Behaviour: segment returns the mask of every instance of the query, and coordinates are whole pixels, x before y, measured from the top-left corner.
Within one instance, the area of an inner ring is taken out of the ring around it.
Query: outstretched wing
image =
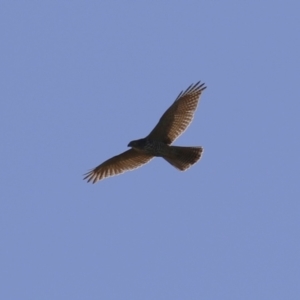
[[[200,80],[199,82],[195,84],[188,87],[186,91],[180,93],[175,101],[167,110],[160,119],[158,123],[155,127],[147,137],[148,138],[154,140],[161,141],[167,144],[170,144],[184,132],[191,122],[198,104],[200,96],[202,92],[206,87],[204,83],[200,84]]]
[[[99,180],[112,176],[121,174],[121,173],[135,169],[150,161],[154,157],[152,156],[140,153],[133,149],[131,149],[109,159],[98,166],[92,170],[85,174],[84,180],[87,179],[87,182],[95,183]]]

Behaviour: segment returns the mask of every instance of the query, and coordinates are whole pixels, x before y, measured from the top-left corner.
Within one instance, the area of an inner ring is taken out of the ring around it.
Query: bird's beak
[[[128,147],[132,147],[133,145],[133,143],[131,142],[129,142]]]

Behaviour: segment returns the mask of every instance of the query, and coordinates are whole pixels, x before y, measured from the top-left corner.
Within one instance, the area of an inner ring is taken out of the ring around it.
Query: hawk
[[[132,148],[124,152],[107,160],[95,168],[86,173],[84,178],[89,182],[95,183],[100,180],[108,177],[121,174],[121,173],[135,169],[147,163],[154,157],[162,157],[168,162],[176,168],[183,171],[189,168],[199,160],[203,152],[203,147],[189,147],[171,146],[172,143],[184,132],[191,122],[198,104],[201,95],[206,86],[200,82],[190,85],[185,91],[180,93],[172,105],[168,108],[150,134],[144,138],[131,141],[127,146]]]

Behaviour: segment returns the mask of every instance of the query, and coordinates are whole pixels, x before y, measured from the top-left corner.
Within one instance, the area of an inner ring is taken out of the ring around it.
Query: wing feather
[[[196,109],[202,92],[207,87],[199,81],[195,84],[190,85],[185,91],[180,92],[178,96],[174,102],[167,110],[160,119],[158,123],[155,127],[147,137],[153,140],[161,141],[167,144],[170,144],[176,139],[184,132],[191,122],[193,118]]]
[[[118,175],[124,172],[132,170],[140,167],[150,161],[154,157],[149,155],[140,153],[133,149],[131,149],[122,153],[107,160],[95,168],[85,174],[84,180],[87,179],[87,182],[93,181],[91,182],[94,183],[100,180],[111,176]]]

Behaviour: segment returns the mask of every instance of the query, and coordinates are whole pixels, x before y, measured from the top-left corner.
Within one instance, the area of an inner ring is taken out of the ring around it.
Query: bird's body
[[[129,143],[128,146],[131,147],[138,152],[149,154],[156,157],[162,157],[170,152],[170,146],[160,141],[152,140],[147,138],[143,138],[143,139],[136,140]]]
[[[203,147],[189,147],[171,146],[172,142],[181,134],[184,132],[192,120],[201,94],[206,87],[199,82],[189,87],[185,92],[181,92],[175,101],[163,115],[155,127],[148,136],[142,139],[131,141],[127,146],[132,148],[126,151],[121,154],[111,158],[86,174],[85,179],[94,183],[97,181],[107,177],[120,174],[126,171],[135,169],[150,161],[154,157],[162,157],[175,167],[182,171],[187,169],[199,160],[203,152]]]
[[[189,147],[171,146],[159,141],[152,140],[147,138],[142,139],[131,142],[127,145],[136,151],[144,154],[148,154],[155,157],[162,157],[170,163],[177,168],[182,171],[186,169],[197,161],[200,157],[203,151],[203,147]]]

